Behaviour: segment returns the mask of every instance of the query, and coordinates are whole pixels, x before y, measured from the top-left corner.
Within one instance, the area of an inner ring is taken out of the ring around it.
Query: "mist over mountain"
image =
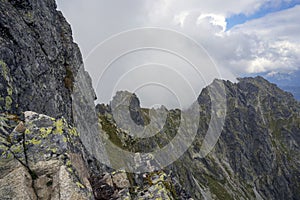
[[[33,0],[2,0],[0,4],[0,175],[0,199],[70,199],[102,199],[106,200],[153,199],[179,199],[183,200],[222,199],[300,199],[300,103],[292,94],[281,89],[260,76],[239,78],[236,83],[227,80],[215,79],[198,94],[192,105],[184,110],[176,109],[168,109],[162,105],[155,108],[143,108],[137,95],[126,91],[118,91],[109,104],[94,104],[96,97],[89,74],[85,71],[80,50],[73,40],[70,26],[57,8],[54,0],[37,1]]]

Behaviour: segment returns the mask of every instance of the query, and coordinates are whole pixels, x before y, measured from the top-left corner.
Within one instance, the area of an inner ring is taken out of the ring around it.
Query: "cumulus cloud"
[[[231,64],[236,65],[236,68],[240,66],[245,66],[245,72],[250,73],[260,73],[265,72],[274,74],[280,72],[289,73],[296,70],[299,70],[300,66],[300,41],[299,37],[300,31],[300,27],[296,21],[300,11],[300,6],[296,6],[296,7],[286,10],[268,15],[262,18],[250,21],[235,27],[227,33],[227,38],[234,38],[239,44],[238,48],[235,50],[236,54],[232,56],[228,64],[230,68]],[[240,39],[242,34],[246,38]],[[247,37],[249,41],[245,42]],[[252,45],[249,44],[250,41]]]
[[[182,33],[192,38],[204,48],[218,67],[222,78],[233,80],[238,76],[249,74],[264,73],[273,76],[284,73],[289,74],[300,68],[300,27],[297,19],[300,11],[300,6],[273,13],[257,19],[251,20],[227,30],[227,19],[234,15],[242,14],[248,16],[253,14],[262,9],[278,7],[290,0],[245,0],[241,1],[231,0],[222,3],[218,0],[205,1],[201,0],[192,0],[188,1],[178,0],[147,0],[143,1],[137,0],[127,1],[107,0],[75,0],[71,1],[57,0],[59,7],[72,25],[74,37],[79,44],[85,59],[96,45],[113,35],[127,30],[142,27],[158,27],[171,29]],[[150,63],[158,63],[170,66],[189,79],[194,91],[200,93],[201,89],[207,82],[195,75],[186,64],[167,54],[157,55],[157,52],[146,51],[137,53],[133,56],[129,55],[125,61],[115,63],[109,75],[105,77],[106,82],[102,82],[102,88],[97,83],[98,57],[87,59],[85,64],[93,79],[95,88],[101,88],[97,93],[100,102],[108,102],[113,88],[108,87],[112,82],[134,66]],[[182,82],[178,82],[178,77],[167,70],[161,71],[156,65],[152,65],[152,69],[146,73],[132,73],[131,78],[125,77],[116,89],[123,89],[134,90],[141,81],[150,78],[157,78],[171,83],[170,88],[174,89],[177,96],[184,97],[184,107],[195,100],[193,95],[187,95],[185,90],[175,90],[182,87]],[[152,102],[151,97],[156,98],[169,107],[175,107],[179,105],[174,100],[174,95],[169,91],[164,90],[157,85],[146,87],[137,92],[144,106],[150,106],[160,102]],[[155,42],[167,40],[175,44],[181,42],[168,38],[157,38]],[[194,49],[183,45],[182,49],[188,52]],[[102,53],[105,57],[110,54],[109,50]],[[114,45],[124,45],[120,42]]]

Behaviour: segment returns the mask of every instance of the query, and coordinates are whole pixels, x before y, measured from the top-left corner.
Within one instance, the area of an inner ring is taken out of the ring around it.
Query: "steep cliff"
[[[80,67],[82,67],[82,58],[78,46],[73,42],[71,28],[62,15],[61,12],[57,11],[55,1],[51,0],[43,1],[28,0],[24,1],[12,0],[1,1],[0,12],[0,34],[1,88],[1,98],[0,105],[2,112],[19,113],[23,111],[30,110],[56,117],[65,116],[70,121],[72,117],[71,98],[71,93],[73,89],[74,78]]]
[[[285,92],[260,77],[239,79],[239,83],[217,80],[203,90],[191,108],[184,110],[168,110],[164,107],[157,109],[141,108],[137,96],[128,92],[118,92],[110,105],[94,105],[95,96],[89,75],[84,70],[79,49],[73,41],[70,27],[56,7],[55,0],[1,0],[0,5],[0,156],[0,199],[193,199],[300,199],[300,154],[299,150],[300,138],[300,103],[289,93]],[[209,123],[213,119],[221,118],[225,115],[220,137],[210,154],[202,148],[209,130],[214,139],[218,137],[219,126]],[[219,104],[214,101],[223,96],[218,93],[223,86],[227,97],[222,101],[226,106]],[[158,156],[153,153],[153,149],[165,149],[171,142],[170,150]],[[122,151],[131,153],[135,162],[131,163],[123,157]],[[130,103],[123,108],[117,104],[124,99]],[[164,162],[171,158],[176,162],[172,163]],[[189,116],[191,120],[181,121]],[[181,130],[181,136],[176,137]],[[120,112],[113,112],[120,108]]]
[[[89,173],[97,163],[88,151],[93,151],[101,152],[100,146],[97,140],[88,138],[94,138],[92,134],[99,135],[94,103],[95,96],[89,75],[84,70],[81,54],[77,45],[73,42],[71,28],[64,18],[61,12],[56,10],[55,0],[40,1],[36,0],[2,0],[0,4],[0,107],[1,130],[0,134],[1,172],[0,197],[6,199],[63,199],[92,198],[91,191],[87,191],[88,186],[83,186],[87,181]],[[76,172],[71,173],[70,163],[65,161],[71,161],[71,156],[77,167]],[[25,119],[26,111],[34,111],[36,118]],[[75,133],[78,135],[72,140],[68,140],[67,136]],[[88,160],[93,163],[85,170]],[[79,175],[83,169],[85,175]],[[23,180],[20,184],[17,179]],[[99,157],[99,153],[93,153]],[[81,135],[77,134],[80,130]],[[98,169],[94,170],[100,173]]]
[[[206,128],[199,130],[200,137],[197,137],[193,144],[186,154],[172,166],[169,168],[174,171],[178,171],[177,175],[197,200],[205,197],[210,197],[218,199],[300,199],[299,195],[300,165],[299,161],[300,127],[300,103],[294,99],[291,94],[280,90],[279,88],[260,77],[240,79],[237,85],[224,80],[227,93],[227,114],[223,130],[221,136],[212,152],[206,158],[198,158],[197,143],[201,142],[201,135],[205,134]],[[200,105],[209,105],[209,100],[205,89],[198,98]],[[206,127],[208,122],[202,121],[199,127]],[[209,109],[203,113],[208,117]]]

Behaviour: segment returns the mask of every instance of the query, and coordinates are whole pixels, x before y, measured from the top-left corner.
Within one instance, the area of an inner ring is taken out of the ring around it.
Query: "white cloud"
[[[261,8],[277,7],[286,0],[245,0],[241,1],[229,0],[225,3],[221,3],[217,0],[206,1],[202,0],[192,0],[188,1],[180,0],[147,0],[143,1],[137,0],[127,1],[107,0],[77,0],[69,1],[57,0],[60,8],[72,25],[75,39],[79,44],[84,56],[85,57],[98,43],[115,34],[132,28],[153,26],[172,29],[183,33],[191,37],[201,44],[206,49],[220,69],[224,78],[233,80],[235,76],[242,74],[266,73],[270,76],[276,76],[277,74],[290,73],[296,70],[300,69],[300,26],[298,22],[298,18],[300,11],[300,6],[274,13],[258,19],[252,20],[240,25],[235,26],[230,30],[226,32],[226,18],[236,14],[242,14],[249,15],[254,13]],[[171,63],[175,69],[182,67],[179,62],[172,62],[167,57],[163,60]],[[143,103],[143,97],[157,95],[154,91],[150,91],[150,94],[142,94],[141,98]],[[164,79],[168,79],[176,84],[176,80],[167,74],[164,74]],[[191,76],[194,87],[198,87],[196,82],[198,81]],[[166,101],[161,104],[171,105],[166,96]],[[92,75],[94,70],[86,66]],[[150,62],[149,55],[145,61]],[[179,94],[185,96],[184,92]],[[185,68],[182,73],[186,73]],[[109,84],[110,77],[107,78]],[[139,79],[143,79],[142,75]]]
[[[189,15],[189,12],[185,11],[181,12],[180,14],[176,15],[175,14],[174,20],[175,24],[179,24],[181,28],[182,27],[183,27],[186,17]]]
[[[87,55],[90,50],[95,46],[95,43],[99,43],[108,37],[121,31],[133,28],[145,26],[158,26],[169,27],[170,25],[174,25],[174,18],[188,12],[190,17],[194,16],[198,17],[202,14],[210,13],[216,15],[226,17],[240,13],[249,14],[253,13],[267,3],[276,2],[273,0],[242,0],[244,1],[229,0],[221,4],[219,0],[203,1],[205,0],[192,0],[188,1],[182,0],[146,0],[142,1],[138,0],[123,1],[113,0],[108,1],[104,0],[71,0],[57,0],[58,6],[63,12],[72,26],[75,40],[78,42],[84,55]],[[186,18],[183,20],[182,15],[180,20],[184,22]]]
[[[240,43],[236,50],[237,54],[231,58],[231,61],[235,61],[235,65],[246,66],[245,71],[249,73],[268,72],[266,73],[274,72],[289,73],[289,72],[300,69],[300,27],[296,21],[300,11],[300,6],[296,6],[296,7],[286,10],[268,15],[262,18],[246,22],[245,24],[239,25],[230,30],[227,36],[229,38],[236,39],[236,43]],[[240,36],[244,36],[244,38],[240,40]],[[249,46],[249,42],[253,44]]]
[[[212,0],[208,1],[202,0],[191,0],[187,1],[183,0],[159,0],[155,1],[147,1],[147,7],[151,17],[155,16],[159,21],[164,17],[176,14],[178,14],[183,11],[191,13],[193,12],[202,13],[212,13],[222,15],[228,17],[231,15],[236,14],[243,13],[248,15],[252,14],[258,10],[263,6],[267,4],[274,4],[275,1],[265,0],[242,0],[244,1],[228,0],[222,3],[218,0]]]
[[[196,24],[199,25],[204,21],[208,20],[209,23],[213,26],[218,27],[216,28],[221,28],[220,32],[216,33],[216,35],[221,36],[222,36],[222,33],[225,32],[227,24],[225,17],[221,15],[217,15],[212,13],[210,14],[201,14],[197,19],[197,20]]]

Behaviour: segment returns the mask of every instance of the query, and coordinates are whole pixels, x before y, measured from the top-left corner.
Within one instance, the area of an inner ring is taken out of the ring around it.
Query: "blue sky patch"
[[[227,30],[231,29],[233,26],[244,23],[251,20],[256,19],[263,17],[268,14],[291,8],[295,6],[300,4],[300,0],[292,0],[288,2],[285,1],[283,2],[279,5],[272,5],[268,4],[264,6],[258,11],[255,13],[251,15],[240,14],[234,15],[227,19],[226,18],[227,26]]]

